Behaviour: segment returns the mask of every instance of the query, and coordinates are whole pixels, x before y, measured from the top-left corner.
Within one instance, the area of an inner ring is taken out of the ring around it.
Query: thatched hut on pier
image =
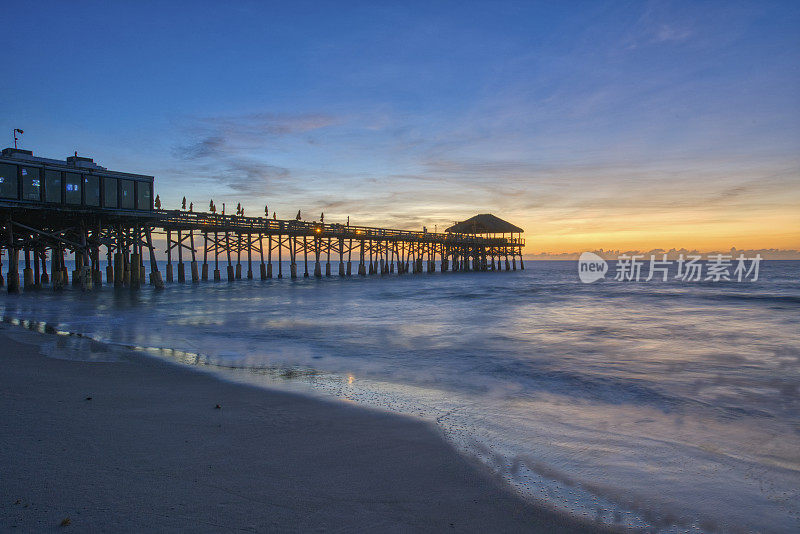
[[[444,231],[448,233],[472,235],[476,236],[481,235],[499,240],[499,246],[497,253],[497,269],[501,268],[500,258],[505,260],[506,270],[516,270],[516,256],[519,255],[520,265],[524,270],[524,265],[521,254],[524,243],[520,235],[525,230],[492,214],[480,214],[455,224]],[[489,270],[495,270],[495,255],[489,255]],[[507,260],[510,254],[512,263]],[[506,234],[511,234],[507,239]],[[514,233],[518,234],[515,239]]]
[[[479,234],[488,234],[492,236],[503,236],[507,233],[512,234],[512,239],[514,233],[520,234],[525,231],[521,228],[492,214],[479,214],[456,224],[444,230],[449,233],[457,233],[478,235]]]

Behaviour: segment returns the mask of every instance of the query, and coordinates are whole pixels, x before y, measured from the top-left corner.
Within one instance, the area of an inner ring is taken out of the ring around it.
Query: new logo
[[[591,252],[585,252],[581,254],[578,263],[578,272],[580,280],[584,283],[591,283],[600,279],[604,278],[609,266],[606,261],[598,255]]]

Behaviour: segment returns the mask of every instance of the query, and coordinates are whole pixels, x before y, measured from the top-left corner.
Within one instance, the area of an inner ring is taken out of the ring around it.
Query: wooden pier
[[[63,288],[68,282],[87,290],[102,285],[105,269],[105,284],[136,289],[147,283],[162,289],[165,283],[197,283],[205,281],[335,276],[405,274],[457,271],[502,271],[524,269],[521,252],[524,242],[521,229],[491,215],[479,215],[439,233],[413,231],[186,211],[153,209],[152,177],[109,172],[86,158],[68,158],[66,162],[33,157],[27,151],[21,159],[7,148],[0,159],[0,261],[7,257],[7,276],[4,281],[0,262],[0,284],[5,284],[10,292],[44,287]],[[156,256],[156,243],[165,242],[166,274],[161,274]],[[67,253],[74,254],[75,267],[70,277],[64,260]],[[19,278],[20,256],[24,262],[22,284]],[[79,190],[70,189],[70,179],[79,184]],[[78,193],[70,203],[69,193]],[[284,262],[288,262],[288,273],[284,272]]]

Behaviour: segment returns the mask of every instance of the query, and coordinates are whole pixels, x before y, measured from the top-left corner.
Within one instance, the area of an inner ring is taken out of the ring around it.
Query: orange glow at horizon
[[[604,216],[589,218],[556,220],[530,217],[511,221],[526,229],[524,254],[552,253],[557,254],[579,252],[586,250],[621,250],[684,249],[704,251],[738,249],[771,249],[800,250],[800,216],[797,212],[782,211],[736,216],[736,214],[713,216],[700,216],[696,213],[677,212],[632,217],[624,216]]]

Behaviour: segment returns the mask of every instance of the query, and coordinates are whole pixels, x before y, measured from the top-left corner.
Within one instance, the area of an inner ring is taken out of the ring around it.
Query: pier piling
[[[318,279],[332,276],[332,260],[338,263],[338,277],[352,275],[353,253],[357,251],[357,272],[359,276],[436,273],[437,263],[442,274],[449,271],[512,271],[525,269],[521,253],[524,242],[518,235],[509,237],[498,231],[487,237],[481,237],[482,229],[449,233],[432,233],[292,221],[169,210],[150,210],[146,213],[111,213],[83,208],[46,206],[35,213],[0,199],[0,207],[6,222],[0,229],[0,270],[6,253],[6,278],[0,277],[9,292],[29,291],[50,284],[57,291],[70,282],[64,255],[75,258],[71,283],[84,290],[102,287],[101,247],[105,247],[106,283],[135,290],[147,283],[144,262],[144,248],[148,251],[150,264],[149,283],[158,290],[175,281],[173,258],[177,260],[177,283],[186,283],[184,249],[190,251],[191,282],[209,281],[209,254],[213,259],[213,281],[221,282],[220,255],[226,260],[226,279],[231,282],[243,279],[242,255],[246,251],[246,279],[253,280],[253,252],[259,265],[259,278],[264,281],[273,277],[273,252],[277,251],[277,278],[283,278],[283,251],[288,250],[289,276],[298,278],[298,255],[302,253],[303,277],[309,277],[309,253],[313,254],[313,276]],[[166,265],[163,279],[156,258],[154,241],[160,245],[162,238],[166,241]],[[198,264],[194,231],[199,232],[202,246],[202,270]],[[24,267],[20,270],[20,251],[24,254]],[[48,254],[50,258],[49,276],[47,265]]]

